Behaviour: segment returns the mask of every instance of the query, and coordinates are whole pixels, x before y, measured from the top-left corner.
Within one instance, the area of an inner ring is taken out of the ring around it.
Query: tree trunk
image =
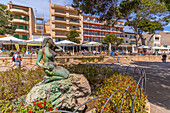
[[[147,45],[148,47],[151,40],[155,34],[156,33],[152,34],[152,35],[149,39],[147,43]]]
[[[109,43],[109,51],[111,52],[112,51],[111,48],[111,43]]]

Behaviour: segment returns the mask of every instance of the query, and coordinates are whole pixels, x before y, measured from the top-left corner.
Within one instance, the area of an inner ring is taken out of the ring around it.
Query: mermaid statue
[[[57,66],[55,62],[55,56],[57,55],[56,52],[60,52],[64,50],[59,46],[55,45],[52,39],[50,38],[46,38],[43,40],[42,49],[39,50],[37,58],[36,64],[41,67],[44,68],[44,72],[48,75],[46,76],[45,76],[43,81],[39,84],[36,85],[39,85],[51,82],[52,81],[64,79],[68,78],[70,73],[69,72],[68,70],[60,66]],[[44,64],[40,63],[41,59],[43,59]]]

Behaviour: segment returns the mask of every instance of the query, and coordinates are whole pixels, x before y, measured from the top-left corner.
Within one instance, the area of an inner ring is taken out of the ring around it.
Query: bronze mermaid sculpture
[[[57,55],[56,52],[59,52],[63,50],[60,46],[55,45],[52,39],[50,38],[46,38],[43,40],[42,49],[39,50],[37,58],[36,64],[41,67],[44,68],[44,72],[48,75],[46,77],[45,75],[43,82],[42,80],[41,84],[50,82],[55,80],[59,80],[68,78],[70,73],[69,72],[68,70],[60,66],[57,66],[55,62],[55,56]],[[44,65],[40,63],[41,59],[43,59]]]

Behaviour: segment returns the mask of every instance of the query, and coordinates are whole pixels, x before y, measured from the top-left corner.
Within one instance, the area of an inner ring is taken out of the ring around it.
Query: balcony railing
[[[28,15],[28,11],[23,10],[21,9],[13,8],[9,10],[12,12],[21,13],[27,15]]]
[[[12,22],[22,23],[27,24],[28,24],[28,21],[27,21],[20,19],[13,19]]]

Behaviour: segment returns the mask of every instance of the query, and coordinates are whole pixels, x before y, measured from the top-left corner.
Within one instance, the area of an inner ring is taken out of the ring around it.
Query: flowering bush
[[[105,97],[109,98],[114,92],[120,89],[126,89],[131,82],[134,81],[132,77],[125,75],[123,76],[119,74],[115,75],[117,76],[113,75],[112,77],[105,79],[102,86],[97,92],[97,97]],[[125,94],[124,99],[122,106],[121,112],[124,113],[130,113],[132,110],[132,100],[134,98],[135,92],[137,86],[136,82],[133,82],[128,89],[128,90],[131,94],[132,95],[132,99],[128,93]],[[145,113],[146,111],[145,107],[147,96],[146,96],[144,91],[142,94],[140,99],[140,88],[138,88],[136,96],[134,103],[134,111],[135,113],[138,112]],[[120,91],[111,97],[111,99],[115,104],[117,106],[118,110],[119,111],[123,95],[124,95],[125,91]],[[116,110],[113,104],[109,101],[104,109],[104,113],[111,113],[116,112]],[[99,99],[97,105],[97,110],[98,112],[101,111],[104,105],[107,100],[101,99]]]
[[[54,108],[53,108],[51,103],[50,102],[46,102],[46,100],[41,101],[33,102],[33,104],[28,106],[24,106],[24,103],[19,102],[17,105],[14,105],[10,103],[11,104],[2,105],[1,103],[1,105],[0,108],[1,106],[0,111],[3,113],[8,113],[6,112],[13,113],[45,113],[47,111],[58,110],[58,107]]]

